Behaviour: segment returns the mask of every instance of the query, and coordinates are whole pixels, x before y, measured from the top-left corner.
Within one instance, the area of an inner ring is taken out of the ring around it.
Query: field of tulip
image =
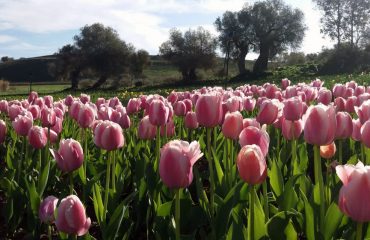
[[[370,128],[370,87],[362,86],[353,81],[327,88],[321,80],[293,85],[288,79],[282,79],[280,86],[267,83],[262,86],[246,85],[235,88],[207,87],[185,92],[172,92],[167,96],[155,95],[142,95],[128,99],[110,98],[91,99],[86,93],[76,97],[69,95],[62,99],[55,99],[51,96],[40,96],[35,92],[30,93],[28,99],[0,100],[0,239],[234,239],[325,239],[364,239],[370,236],[370,169]]]

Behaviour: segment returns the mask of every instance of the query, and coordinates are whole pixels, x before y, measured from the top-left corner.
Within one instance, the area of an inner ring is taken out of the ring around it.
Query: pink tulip
[[[266,157],[268,152],[270,139],[268,134],[267,133],[264,128],[262,129],[261,129],[251,126],[248,127],[243,129],[239,136],[239,143],[241,147],[245,146],[246,145],[250,145],[255,144],[259,146],[264,156]]]
[[[253,126],[259,129],[261,128],[260,123],[254,118],[247,118],[243,119],[243,129],[249,127],[249,126]]]
[[[357,222],[370,222],[370,210],[369,206],[370,198],[370,190],[369,179],[370,175],[369,166],[364,166],[362,162],[359,161],[355,166],[350,164],[342,165],[338,165],[336,168],[336,172],[338,177],[342,181],[343,185],[339,193],[339,199],[338,201],[340,210],[345,214]]]
[[[122,104],[118,98],[116,97],[112,97],[114,98],[109,99],[109,107],[114,108],[114,109],[118,106],[122,105]]]
[[[222,128],[222,132],[225,137],[231,139],[237,140],[239,137],[240,132],[243,130],[243,117],[239,111],[236,111],[234,112],[229,113],[231,112],[226,113],[224,122],[223,123]]]
[[[47,96],[45,96],[43,97],[45,104],[48,108],[52,108],[53,104],[53,96],[49,95]]]
[[[62,199],[57,211],[57,217],[55,223],[58,230],[65,233],[73,235],[81,236],[86,234],[91,224],[91,219],[86,217],[85,209],[83,205],[78,197],[74,195],[71,195],[63,199]]]
[[[43,200],[40,205],[39,210],[39,217],[41,221],[41,222],[49,224],[53,223],[55,219],[54,214],[55,209],[56,211],[58,200],[59,199],[53,196],[48,196],[47,198],[43,199]]]
[[[171,137],[175,135],[175,125],[173,120],[172,118],[164,125],[160,126],[160,136],[163,137],[168,136],[166,137]]]
[[[193,105],[192,101],[189,99],[184,99],[183,101],[185,104],[186,108],[186,112],[188,112],[192,111]]]
[[[254,145],[245,145],[240,151],[237,157],[237,167],[240,175],[242,179],[250,185],[254,185],[262,183],[266,179],[267,175],[267,165],[263,153],[258,145],[252,144]]]
[[[326,106],[321,104],[314,106],[310,106],[303,118],[305,124],[304,127],[304,137],[305,141],[311,144],[319,145],[319,146],[323,145],[327,145],[333,142],[335,136],[336,128],[336,117],[334,107],[330,106]]]
[[[35,99],[34,104],[39,106],[41,110],[42,109],[45,107],[45,103],[44,99],[39,97],[40,98]]]
[[[139,98],[132,98],[130,99],[129,100],[127,106],[127,114],[130,115],[136,113],[140,111],[141,99]]]
[[[150,123],[149,118],[149,116],[146,116],[141,119],[141,120],[138,127],[138,137],[141,139],[146,140],[150,140],[155,138],[156,134],[156,127]]]
[[[345,86],[348,88],[356,89],[355,88],[357,87],[357,83],[355,81],[351,80],[350,82],[346,82]]]
[[[38,93],[34,91],[33,91],[31,92],[30,92],[28,97],[28,101],[31,105],[38,97]]]
[[[174,113],[176,116],[180,116],[182,117],[186,115],[186,106],[184,102],[182,101],[178,101],[173,105]]]
[[[234,96],[227,99],[226,103],[227,111],[231,112],[240,111],[241,109],[241,101],[240,97]]]
[[[12,123],[12,125],[16,133],[21,136],[27,136],[29,131],[33,124],[33,119],[32,114],[26,114],[24,115],[18,115]]]
[[[5,100],[0,100],[0,112],[2,113],[6,113],[7,115],[8,111],[8,102]]]
[[[346,101],[345,99],[341,97],[338,97],[334,99],[334,105],[336,109],[337,113],[339,111],[345,111]]]
[[[352,119],[349,113],[345,112],[337,112],[336,117],[336,127],[335,138],[338,139],[344,139],[349,138],[352,134],[353,127],[352,120]]]
[[[251,97],[246,97],[248,98],[244,98],[243,101],[243,106],[244,110],[248,111],[250,112],[254,110],[256,103],[256,99],[255,99]]]
[[[357,106],[357,97],[355,96],[350,96],[352,97],[348,97],[346,101],[345,107],[345,111],[349,113],[354,113],[355,111],[355,106]]]
[[[365,87],[363,86],[357,86],[354,90],[354,95],[357,96],[358,96],[365,93],[366,91]]]
[[[330,90],[326,89],[322,88],[324,89],[320,89],[318,93],[318,103],[321,103],[325,105],[329,105],[331,103],[332,99],[332,92]]]
[[[98,107],[96,108],[100,108],[101,105],[105,105],[106,101],[104,98],[99,97],[99,99],[98,97],[95,103],[95,105]]]
[[[161,149],[160,154],[159,173],[162,181],[167,187],[172,188],[184,188],[188,187],[191,183],[193,179],[193,175],[192,168],[196,161],[200,159],[203,155],[200,150],[200,146],[198,142],[194,141],[189,144],[188,142],[180,140],[173,140],[164,145]]]
[[[346,87],[345,85],[341,84],[335,84],[333,88],[333,94],[335,98],[340,97],[345,97]]]
[[[77,169],[82,165],[84,160],[84,156],[82,148],[79,142],[73,139],[63,139],[62,141],[61,139],[59,146],[59,150],[57,151],[53,149],[50,150],[53,156],[56,161],[57,166],[64,172],[71,172]]]
[[[370,120],[366,121],[362,126],[360,132],[361,130],[361,140],[364,145],[368,148],[370,148]]]
[[[3,120],[0,120],[0,144],[2,144],[5,140],[7,131],[6,124]]]
[[[323,86],[324,82],[319,79],[316,79],[312,81],[310,85],[313,87],[320,88]]]
[[[31,146],[36,149],[40,149],[46,146],[47,142],[47,135],[44,130],[44,129],[38,126],[32,126],[29,131],[28,134],[28,139]]]
[[[216,93],[209,93],[200,96],[196,103],[195,110],[196,116],[200,126],[203,126],[208,128],[212,128],[218,126],[222,119],[222,100],[220,95]]]
[[[303,130],[303,124],[302,120],[292,121],[286,120],[288,119],[283,118],[282,121],[282,133],[285,139],[290,140],[298,139],[301,134]]]
[[[74,101],[71,105],[69,110],[69,114],[71,118],[77,121],[79,113],[79,110],[82,104],[82,103],[78,101]]]
[[[271,124],[277,119],[279,110],[279,106],[275,100],[267,100],[263,101],[260,107],[259,112],[256,118],[259,123],[262,124],[266,124],[270,125]]]
[[[41,122],[43,127],[51,127],[55,125],[56,121],[56,116],[55,111],[51,108],[46,108],[46,107],[41,110]]]
[[[28,109],[28,110],[32,115],[34,120],[35,119],[39,119],[41,116],[41,111],[38,105],[31,105]]]
[[[282,103],[284,103],[283,114],[284,118],[291,121],[295,121],[299,120],[302,116],[303,112],[303,106],[302,102],[300,98],[289,98],[291,99],[287,99]]]
[[[286,88],[285,93],[285,98],[288,98],[286,99],[291,98],[297,96],[297,88],[294,86],[290,86]]]
[[[168,121],[169,115],[169,109],[165,106],[164,102],[160,100],[155,99],[150,103],[149,108],[149,119],[152,125],[159,126],[166,125],[164,124]]]
[[[353,119],[352,121],[353,129],[352,134],[351,136],[353,140],[357,141],[361,141],[361,129],[362,125],[359,119]]]
[[[288,78],[285,78],[281,80],[281,86],[284,91],[289,85],[290,87],[291,82]]]
[[[370,100],[366,100],[359,106],[361,107],[355,107],[356,114],[357,114],[360,120],[361,124],[362,124],[368,120],[370,119]]]
[[[176,92],[174,91],[173,91],[168,95],[167,100],[173,104],[177,101],[178,97]]]
[[[48,128],[45,127],[44,129],[43,127],[45,134],[50,142],[52,144],[56,144],[59,139],[58,138],[58,134],[53,130],[51,128],[49,132]]]
[[[79,98],[82,103],[85,104],[89,102],[90,102],[90,96],[86,94],[81,93]]]
[[[71,106],[74,101],[74,98],[70,95],[68,95],[64,100],[65,105],[69,107]]]
[[[24,110],[23,107],[22,107],[18,105],[13,105],[15,104],[11,105],[8,109],[8,114],[11,121],[14,121],[17,116]]]
[[[100,123],[95,127],[94,134],[94,143],[99,147],[109,151],[117,149],[123,147],[124,143],[124,138],[121,126],[118,124],[108,120],[107,120]]]
[[[128,114],[124,114],[119,118],[117,123],[123,128],[121,129],[126,129],[130,128],[131,124],[131,122],[130,118]]]
[[[336,147],[335,142],[330,143],[332,144],[320,146],[320,156],[325,159],[330,159],[335,156],[336,151]]]
[[[184,124],[186,128],[190,129],[194,129],[198,128],[199,124],[196,117],[196,113],[194,112],[188,111],[185,117],[185,119]]]
[[[96,115],[97,115],[94,109],[88,104],[80,104],[79,111],[78,115],[77,120],[78,123],[81,128],[87,128],[91,127],[92,124],[95,119]]]

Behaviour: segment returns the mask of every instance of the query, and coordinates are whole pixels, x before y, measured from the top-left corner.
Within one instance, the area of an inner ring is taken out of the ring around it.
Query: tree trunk
[[[254,64],[253,71],[254,74],[258,75],[266,71],[267,70],[269,54],[269,48],[267,45],[261,44],[259,56]]]
[[[72,71],[71,76],[71,89],[75,90],[78,89],[79,77],[80,73],[80,69],[75,69],[77,70]]]
[[[186,70],[182,70],[181,73],[182,73],[182,77],[184,82],[187,82],[189,78],[189,75],[187,71]]]
[[[248,52],[249,51],[241,51],[238,56],[237,63],[240,76],[241,75],[242,75],[246,73],[245,63],[245,59]]]
[[[189,81],[191,81],[192,82],[197,80],[197,78],[196,73],[194,68],[193,68],[189,70]]]
[[[106,75],[102,75],[99,79],[92,87],[87,90],[91,90],[96,89],[98,88],[102,85],[107,81],[107,77]]]

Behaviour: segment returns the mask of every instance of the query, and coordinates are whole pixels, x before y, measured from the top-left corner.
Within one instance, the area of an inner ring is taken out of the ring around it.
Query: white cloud
[[[14,37],[9,35],[0,35],[0,44],[12,42],[17,40],[18,39]]]
[[[85,25],[100,22],[115,28],[125,41],[132,43],[138,48],[143,48],[154,54],[158,52],[159,45],[168,38],[169,25],[174,25],[183,30],[202,26],[216,35],[213,25],[215,18],[227,10],[236,11],[242,8],[245,3],[251,3],[256,0],[138,0],[0,0],[0,44],[7,40],[1,37],[1,31],[7,29],[19,30],[37,34],[48,32],[56,32],[66,30],[76,30]],[[287,0],[294,7],[300,7],[306,15],[306,23],[309,28],[301,48],[306,52],[315,52],[320,51],[322,45],[330,46],[332,42],[323,39],[319,31],[319,18],[317,10],[314,10],[311,0]],[[185,24],[179,25],[177,18],[186,18],[188,13],[195,17],[199,16],[199,24],[196,26],[197,19],[193,19],[189,25]],[[209,16],[215,16],[213,20],[201,18],[202,14]],[[24,43],[29,41],[19,37],[19,41]],[[56,48],[49,51],[54,52]]]

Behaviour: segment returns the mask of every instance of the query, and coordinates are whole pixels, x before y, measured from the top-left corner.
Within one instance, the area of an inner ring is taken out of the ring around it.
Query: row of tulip
[[[292,85],[288,79],[282,79],[280,89],[276,84],[246,85],[234,89],[215,87],[183,92],[171,92],[168,96],[152,95],[129,99],[125,107],[117,96],[107,100],[99,97],[94,104],[86,93],[76,98],[70,95],[55,102],[52,96],[39,97],[34,91],[24,100],[0,101],[0,141],[4,148],[0,153],[5,164],[0,171],[0,196],[5,197],[2,216],[7,224],[7,237],[15,237],[27,233],[34,237],[47,233],[50,239],[82,236],[86,239],[114,239],[118,237],[128,239],[158,238],[235,239],[298,239],[301,235],[308,239],[361,238],[370,235],[366,224],[370,219],[368,175],[370,160],[370,88],[358,85],[355,81],[334,85],[332,90],[325,88],[320,80]]]

